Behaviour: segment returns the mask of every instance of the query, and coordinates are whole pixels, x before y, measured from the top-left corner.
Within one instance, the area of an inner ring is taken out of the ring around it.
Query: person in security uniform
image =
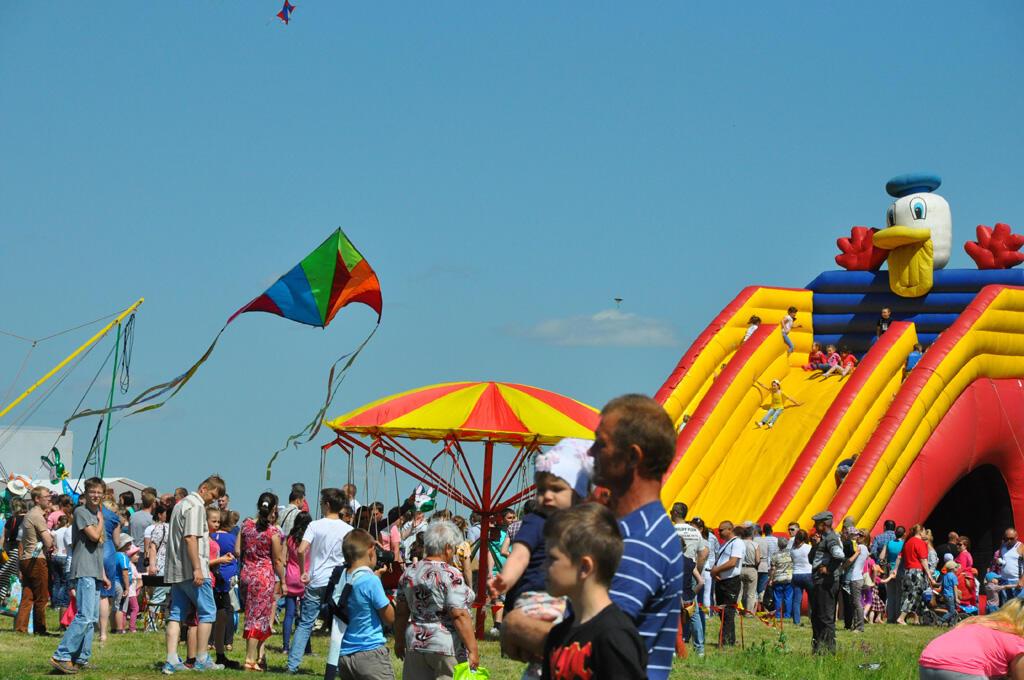
[[[809,554],[812,570],[812,587],[810,595],[810,610],[812,625],[812,652],[817,653],[835,653],[835,635],[836,601],[840,583],[839,574],[845,558],[842,542],[838,534],[832,529],[833,515],[829,510],[813,515],[814,529],[821,539]]]

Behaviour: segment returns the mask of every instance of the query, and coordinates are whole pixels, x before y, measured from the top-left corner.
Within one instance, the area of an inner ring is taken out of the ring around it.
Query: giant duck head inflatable
[[[876,247],[889,251],[888,260],[890,290],[903,297],[920,297],[931,290],[934,270],[944,268],[950,257],[952,237],[952,224],[950,207],[946,200],[933,192],[942,184],[939,176],[928,174],[909,174],[893,178],[886,185],[886,191],[896,199],[886,211],[886,228],[875,232],[873,242]]]

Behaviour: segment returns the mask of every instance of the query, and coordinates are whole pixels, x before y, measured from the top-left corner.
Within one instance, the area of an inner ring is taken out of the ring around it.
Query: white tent
[[[137,502],[141,499],[141,491],[149,485],[129,478],[121,477],[110,477],[102,479],[109,487],[113,489],[115,498],[125,491],[133,491]],[[61,494],[63,491],[61,483],[53,484],[47,479],[33,480],[33,485],[41,485],[50,488],[51,492],[55,494]],[[80,483],[85,479],[68,479],[69,484],[80,493],[84,490],[84,486]]]

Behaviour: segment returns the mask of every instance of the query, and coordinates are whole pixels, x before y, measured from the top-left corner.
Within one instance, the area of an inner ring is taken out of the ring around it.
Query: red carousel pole
[[[485,443],[485,452],[482,491],[480,534],[478,554],[478,577],[476,599],[477,610],[476,629],[476,637],[481,641],[484,637],[484,629],[488,599],[487,594],[487,581],[490,574],[489,565],[489,533],[492,508],[491,488],[492,480],[493,452],[494,444],[488,439]]]

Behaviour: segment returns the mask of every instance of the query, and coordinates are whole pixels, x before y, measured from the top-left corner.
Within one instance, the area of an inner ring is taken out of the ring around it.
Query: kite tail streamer
[[[266,470],[266,479],[270,481],[272,466],[279,454],[291,447],[298,448],[301,438],[306,437],[305,442],[311,441],[318,433],[322,425],[324,417],[348,371],[356,359],[378,330],[380,325],[379,319],[372,331],[353,352],[341,356],[332,364],[327,381],[327,392],[325,402],[310,422],[300,431],[288,437],[283,446],[274,452],[268,462]],[[338,370],[338,365],[344,360],[345,364]]]
[[[72,421],[84,417],[95,415],[103,416],[126,409],[131,409],[161,397],[169,392],[168,396],[160,402],[147,405],[134,411],[128,415],[134,415],[159,408],[177,394],[192,377],[202,364],[209,358],[223,333],[234,318],[233,316],[218,333],[206,351],[187,371],[171,380],[151,387],[145,390],[129,402],[105,408],[95,409],[85,409],[74,414],[64,422],[64,433]]]

